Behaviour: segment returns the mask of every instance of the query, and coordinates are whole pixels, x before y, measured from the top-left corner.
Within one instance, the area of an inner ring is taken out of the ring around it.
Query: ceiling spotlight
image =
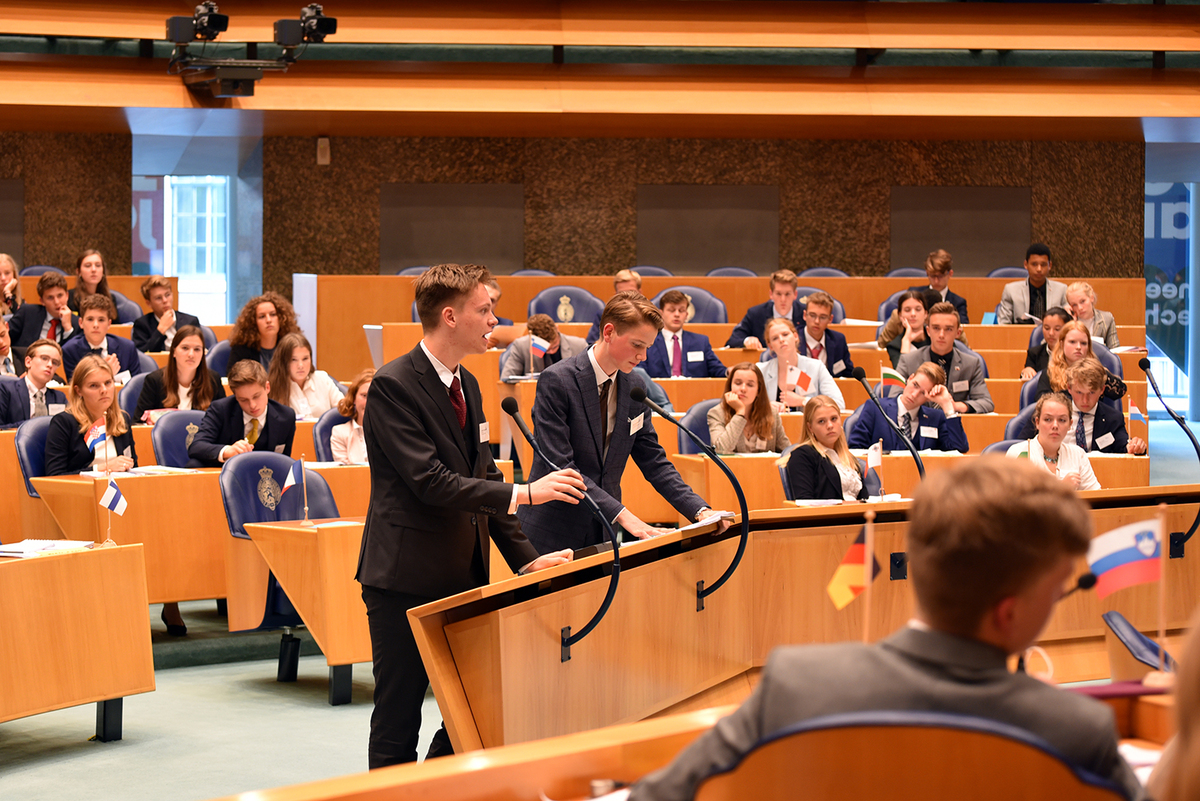
[[[314,43],[323,42],[326,36],[337,32],[337,18],[327,17],[323,13],[323,6],[314,2],[301,10],[300,20],[303,30],[304,41]]]
[[[194,17],[195,37],[202,40],[209,41],[213,40],[221,33],[228,30],[229,16],[218,13],[218,5],[211,0],[207,0],[196,6]]]

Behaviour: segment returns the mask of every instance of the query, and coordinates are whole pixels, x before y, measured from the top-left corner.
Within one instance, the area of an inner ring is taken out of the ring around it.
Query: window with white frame
[[[179,297],[177,307],[197,315],[205,324],[226,324],[226,299],[229,258],[230,221],[229,208],[229,178],[225,176],[165,176],[164,188],[165,224],[164,229],[164,274],[179,278]]]

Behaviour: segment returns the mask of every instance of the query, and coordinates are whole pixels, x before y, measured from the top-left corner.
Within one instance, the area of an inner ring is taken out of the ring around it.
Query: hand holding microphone
[[[504,398],[501,403],[502,408],[514,421],[523,435],[535,450],[535,454],[551,467],[552,472],[526,485],[526,491],[524,495],[518,492],[518,505],[538,505],[551,501],[560,501],[576,504],[585,496],[586,486],[579,471],[571,469],[560,469],[549,460],[541,450],[520,413],[518,401],[510,396]]]

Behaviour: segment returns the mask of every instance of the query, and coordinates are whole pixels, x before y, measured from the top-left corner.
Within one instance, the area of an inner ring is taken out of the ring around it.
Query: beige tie
[[[252,419],[249,432],[246,437],[247,442],[253,445],[255,445],[259,436],[259,421],[255,418]]]
[[[40,417],[48,415],[48,409],[45,400],[45,390],[40,390],[34,394],[34,402],[33,406],[32,417]]]

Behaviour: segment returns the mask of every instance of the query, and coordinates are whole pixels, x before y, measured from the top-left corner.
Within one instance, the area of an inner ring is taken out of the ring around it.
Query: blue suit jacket
[[[1123,413],[1102,399],[1094,408],[1095,417],[1093,424],[1092,439],[1086,450],[1120,454],[1125,453],[1129,439]],[[1031,416],[1018,436],[1022,439],[1031,439],[1037,435],[1036,427]],[[1096,448],[1096,440],[1106,434],[1112,434],[1114,440],[1103,448]],[[1074,431],[1068,432],[1067,441],[1074,443]]]
[[[11,339],[13,347],[26,347],[40,338],[41,330],[47,315],[45,306],[34,303],[25,303],[13,315],[9,322]],[[76,314],[71,314],[72,332],[69,336],[64,336],[62,330],[58,332],[57,340],[61,346],[80,333],[79,319]]]
[[[31,410],[27,386],[25,380],[0,380],[0,428],[14,428],[30,418]],[[56,389],[46,388],[46,404],[66,404],[67,400],[64,393]]]
[[[117,355],[121,370],[128,370],[131,376],[142,372],[139,352],[130,340],[108,334],[106,338],[108,353]],[[70,339],[63,347],[63,368],[69,380],[76,366],[80,360],[91,352],[91,347],[87,342],[86,337],[81,334]]]
[[[849,349],[845,336],[837,331],[827,329],[825,333],[826,365],[829,371],[835,378],[842,377],[852,377],[854,368]],[[809,356],[807,342],[803,327],[798,327],[799,335],[799,351],[802,355]],[[841,362],[840,369],[837,365]]]
[[[919,450],[934,450],[967,452],[969,447],[960,416],[947,420],[942,410],[922,406],[918,412],[918,433],[914,441]],[[907,450],[906,446],[881,415],[873,402],[868,400],[861,408],[860,416],[848,435],[848,443],[851,448],[867,448],[882,439],[884,450]],[[881,405],[892,421],[897,418],[898,398],[881,398]],[[936,429],[938,437],[922,436],[921,429]]]
[[[707,336],[694,333],[684,329],[681,333],[681,346],[683,353],[683,377],[725,377],[727,371],[725,365],[718,359],[713,351]],[[656,378],[666,378],[672,376],[666,340],[665,328],[658,336],[648,350],[644,368],[649,375]],[[703,360],[693,361],[688,358],[690,353],[703,353]]]
[[[215,401],[210,405],[188,450],[189,460],[187,467],[220,467],[219,455],[222,449],[244,438],[245,430],[242,409],[233,395]],[[269,400],[265,424],[254,446],[254,451],[273,451],[290,456],[295,430],[295,416],[293,410],[273,400]]]
[[[774,316],[773,303],[769,301],[765,303],[750,307],[741,321],[731,335],[725,346],[741,348],[745,338],[753,336],[762,341],[766,323]],[[805,305],[795,300],[792,311],[792,321],[798,331],[802,331],[804,326],[803,318]]]
[[[946,301],[953,304],[959,315],[961,323],[965,325],[970,322],[965,298],[947,290],[946,297]],[[933,291],[929,285],[908,287],[910,291]]]

